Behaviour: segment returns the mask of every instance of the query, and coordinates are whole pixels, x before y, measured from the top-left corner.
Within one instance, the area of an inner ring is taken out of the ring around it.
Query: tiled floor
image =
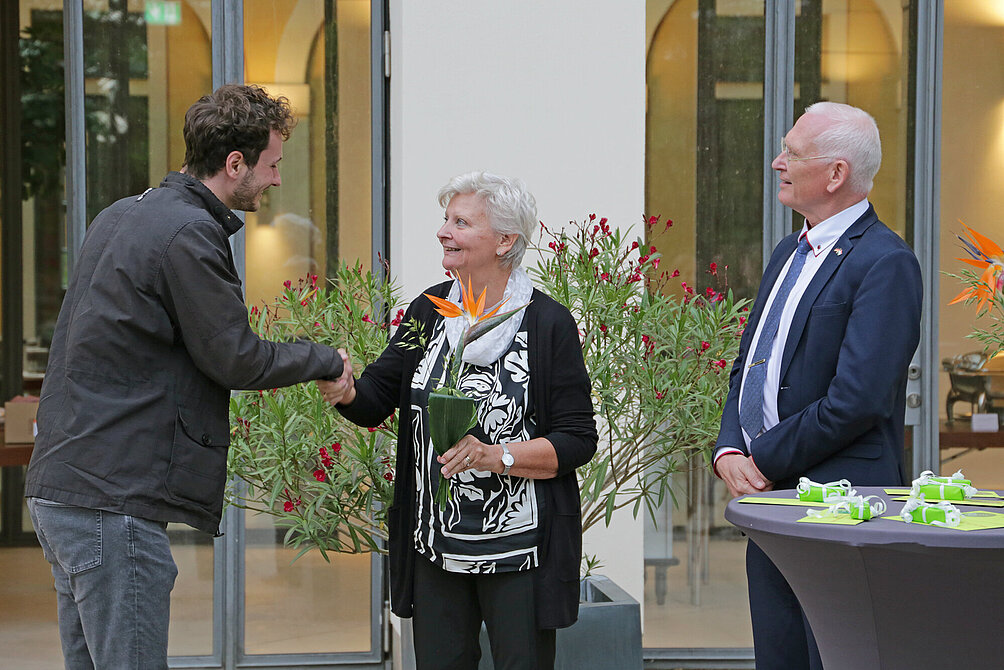
[[[369,646],[370,557],[366,556],[340,556],[327,563],[315,552],[291,564],[295,552],[270,548],[250,548],[247,559],[248,572],[246,649],[249,654],[365,651]],[[56,621],[55,594],[48,565],[37,547],[0,548],[0,667],[21,670],[51,670],[63,667]],[[212,554],[211,545],[181,545],[172,550],[180,572],[172,597],[172,618],[169,649],[170,655],[200,655],[212,653]]]

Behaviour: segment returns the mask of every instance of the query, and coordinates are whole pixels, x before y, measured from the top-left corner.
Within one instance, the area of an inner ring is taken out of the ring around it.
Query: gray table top
[[[876,545],[913,545],[925,547],[1004,549],[1004,529],[992,529],[967,531],[877,518],[854,525],[843,525],[796,522],[807,515],[808,507],[771,504],[740,503],[741,497],[729,502],[724,517],[740,529],[859,546]],[[879,487],[854,487],[859,495],[876,495],[886,501],[887,509],[883,516],[898,516],[904,503],[894,500]],[[958,505],[960,512],[995,512],[1004,514],[1004,508]],[[765,492],[756,496],[791,498],[798,496],[794,490]],[[822,511],[825,507],[813,507]]]

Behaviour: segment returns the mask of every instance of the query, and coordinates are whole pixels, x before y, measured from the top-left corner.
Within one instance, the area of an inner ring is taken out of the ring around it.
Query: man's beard
[[[260,202],[259,199],[260,192],[256,190],[253,183],[254,175],[254,171],[250,169],[246,175],[237,186],[231,197],[231,209],[242,211],[258,211]]]

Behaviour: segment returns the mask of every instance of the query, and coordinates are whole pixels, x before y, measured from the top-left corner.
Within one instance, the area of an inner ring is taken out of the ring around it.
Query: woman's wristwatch
[[[501,459],[503,466],[503,470],[501,474],[504,476],[508,475],[510,469],[514,463],[514,458],[509,449],[506,443],[501,443],[501,445],[503,452]]]

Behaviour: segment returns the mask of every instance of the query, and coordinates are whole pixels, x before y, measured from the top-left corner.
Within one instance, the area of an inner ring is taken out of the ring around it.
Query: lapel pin
[[[838,256],[842,255],[843,251],[842,248],[838,247],[837,246],[834,250],[834,253]]]

